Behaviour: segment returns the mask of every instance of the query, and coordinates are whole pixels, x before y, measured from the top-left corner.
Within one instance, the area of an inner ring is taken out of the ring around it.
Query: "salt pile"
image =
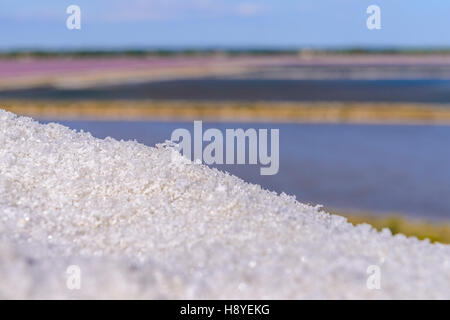
[[[79,133],[57,124],[42,125],[32,120],[0,110],[0,279],[0,298],[211,298],[254,299],[307,298],[450,298],[450,246],[399,236],[392,236],[389,231],[377,232],[367,225],[353,226],[342,217],[329,215],[316,207],[305,205],[286,195],[277,195],[225,173],[188,161],[167,144],[152,148],[137,143],[94,138],[88,133]],[[72,264],[81,269],[81,286],[79,290],[69,290],[66,269]],[[372,264],[380,268],[381,288],[372,290],[367,287],[368,269]]]

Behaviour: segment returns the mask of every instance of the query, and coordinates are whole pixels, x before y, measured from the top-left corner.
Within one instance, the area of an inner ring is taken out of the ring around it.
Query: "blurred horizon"
[[[227,47],[216,47],[212,46],[198,47],[94,47],[75,47],[71,48],[65,47],[58,48],[28,47],[21,47],[9,49],[0,48],[0,56],[17,55],[29,55],[33,56],[56,55],[84,55],[88,56],[117,55],[131,56],[152,55],[212,55],[216,54],[235,55],[243,54],[250,55],[263,55],[322,54],[450,54],[450,44],[449,46],[433,47],[391,47],[387,46],[383,47],[360,47],[356,46],[328,47],[247,47],[235,47],[231,46]]]

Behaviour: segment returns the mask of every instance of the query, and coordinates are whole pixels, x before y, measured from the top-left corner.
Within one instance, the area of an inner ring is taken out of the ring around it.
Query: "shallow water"
[[[295,195],[300,201],[348,211],[372,212],[378,214],[399,213],[413,217],[436,220],[445,219],[450,220],[450,126],[345,125],[337,124],[261,124],[209,123],[203,122],[204,130],[211,127],[218,128],[224,133],[226,128],[278,128],[280,132],[280,170],[275,176],[260,176],[260,165],[224,165],[218,167],[234,174],[249,182],[257,183],[270,190]],[[193,122],[116,122],[82,121],[62,121],[61,123],[77,130],[82,129],[100,138],[110,136],[117,139],[134,140],[151,146],[169,139],[173,130],[177,128],[186,128],[192,132]]]
[[[437,79],[407,80],[335,80],[261,79],[219,79],[209,78],[207,79],[192,79],[129,84],[104,87],[76,89],[39,88],[33,89],[4,91],[0,93],[0,99],[16,98],[27,99],[72,99],[76,100],[89,99],[103,100],[108,99],[200,100],[209,101],[336,101],[375,102],[397,102],[450,103],[450,80]]]

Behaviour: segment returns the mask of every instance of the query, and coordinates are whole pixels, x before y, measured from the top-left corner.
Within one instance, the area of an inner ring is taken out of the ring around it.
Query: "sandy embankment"
[[[133,142],[121,142],[111,139],[99,140],[86,133],[77,133],[57,124],[42,125],[27,118],[17,118],[12,114],[0,110],[0,278],[0,298],[324,298],[450,298],[450,246],[426,242],[400,235],[392,236],[388,230],[379,233],[367,225],[353,226],[340,216],[331,216],[314,207],[307,206],[286,195],[277,195],[224,173],[188,161],[167,145],[152,148]],[[79,266],[81,271],[81,289],[71,291],[66,284],[66,269],[71,265]],[[382,287],[374,291],[367,287],[369,265],[379,267]]]
[[[4,109],[21,115],[54,120],[83,119],[132,121],[153,120],[178,121],[188,121],[201,119],[215,121],[250,122],[325,123],[394,124],[431,124],[446,125],[450,124],[450,105],[408,103],[312,102],[216,102],[164,101],[134,101],[130,100],[98,101],[44,101],[11,100],[2,102]]]

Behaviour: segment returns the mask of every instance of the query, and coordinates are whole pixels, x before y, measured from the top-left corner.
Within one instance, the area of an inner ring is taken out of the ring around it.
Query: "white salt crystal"
[[[450,246],[394,236],[387,231],[379,233],[368,226],[354,227],[343,218],[321,212],[319,207],[307,206],[284,194],[279,196],[228,174],[187,161],[168,144],[150,148],[135,142],[119,142],[112,139],[99,140],[86,133],[78,133],[57,124],[42,125],[29,119],[0,110],[0,280],[0,298],[208,298],[212,299],[265,298],[450,298]],[[70,290],[66,280],[68,267],[76,265],[81,269],[81,285],[79,290]],[[381,289],[368,289],[368,267],[374,265],[380,267]]]

